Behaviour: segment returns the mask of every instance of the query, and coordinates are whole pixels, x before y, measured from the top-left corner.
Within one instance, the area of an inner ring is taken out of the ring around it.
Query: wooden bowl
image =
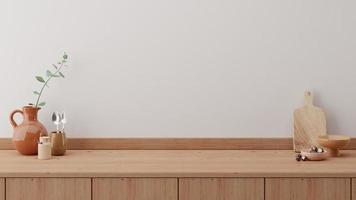
[[[302,149],[301,154],[301,155],[305,156],[309,159],[307,160],[314,161],[319,161],[324,160],[326,159],[328,154],[327,155],[327,151],[320,153],[315,152],[303,151]]]
[[[333,157],[336,157],[340,155],[339,149],[343,148],[344,147],[350,142],[350,138],[349,136],[335,135],[324,135],[318,137],[318,141],[320,145],[328,149],[329,155]]]

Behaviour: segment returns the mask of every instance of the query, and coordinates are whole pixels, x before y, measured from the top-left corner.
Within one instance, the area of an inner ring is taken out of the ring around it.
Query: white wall
[[[8,121],[9,112],[35,99],[31,92],[41,86],[32,77],[42,73],[66,51],[70,57],[70,67],[65,70],[66,80],[55,80],[45,92],[44,100],[49,103],[41,112],[40,118],[50,129],[54,128],[49,121],[51,112],[55,110],[66,110],[69,116],[68,132],[70,137],[290,137],[292,130],[292,111],[302,104],[303,92],[309,88],[315,92],[317,104],[325,108],[330,132],[356,136],[356,11],[356,1],[346,0],[156,0],[63,0],[59,1],[37,0],[1,0],[0,8],[0,137],[11,137],[12,131]]]

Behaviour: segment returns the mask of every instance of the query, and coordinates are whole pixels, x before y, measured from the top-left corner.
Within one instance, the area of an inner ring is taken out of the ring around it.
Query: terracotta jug
[[[21,110],[17,110],[13,111],[10,115],[10,122],[14,129],[13,140],[16,150],[22,154],[27,155],[36,155],[38,151],[38,143],[40,136],[47,136],[48,134],[46,129],[37,119],[37,114],[40,109],[36,107],[30,106],[26,106]],[[17,113],[21,113],[23,116],[23,122],[18,125],[15,121],[13,116]]]

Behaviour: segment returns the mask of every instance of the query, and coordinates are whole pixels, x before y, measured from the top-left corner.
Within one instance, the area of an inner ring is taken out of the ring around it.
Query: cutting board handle
[[[310,92],[312,91],[305,91],[305,95],[304,99],[305,101],[305,105],[311,105],[309,106],[313,105],[313,100],[314,98],[312,93]]]

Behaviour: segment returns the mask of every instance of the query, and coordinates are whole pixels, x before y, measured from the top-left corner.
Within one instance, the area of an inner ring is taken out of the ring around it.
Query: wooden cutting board
[[[313,146],[320,146],[318,142],[318,136],[327,134],[326,125],[326,118],[324,113],[322,109],[317,107],[313,105],[313,94],[308,90],[305,94],[305,105],[302,107],[295,110],[294,115],[294,150],[298,152],[303,149],[307,149]]]

